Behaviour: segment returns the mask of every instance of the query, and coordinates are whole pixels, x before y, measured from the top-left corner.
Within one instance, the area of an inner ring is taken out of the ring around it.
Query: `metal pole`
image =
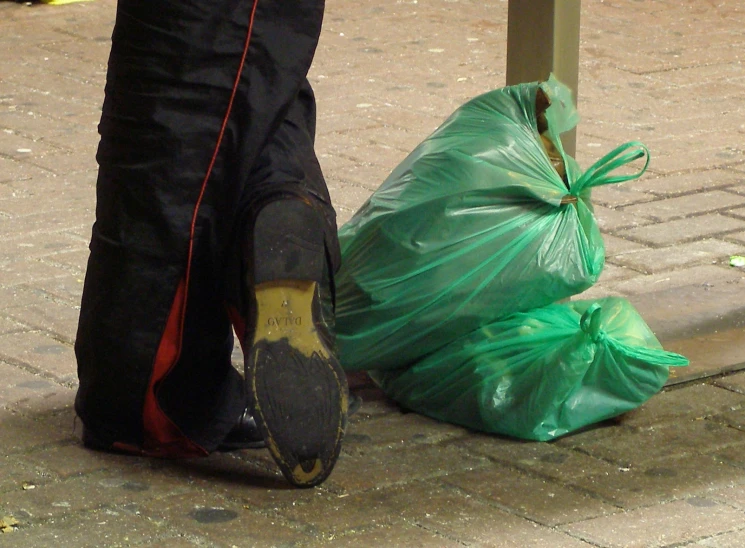
[[[509,0],[508,10],[507,63],[507,85],[544,80],[552,73],[572,90],[576,101],[577,97],[579,52],[580,14],[581,0]],[[562,142],[566,152],[574,157],[576,149],[576,132],[573,130],[562,135]]]

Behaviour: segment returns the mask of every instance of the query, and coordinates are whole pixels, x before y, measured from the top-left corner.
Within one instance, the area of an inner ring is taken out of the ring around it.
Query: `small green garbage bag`
[[[598,279],[604,263],[604,246],[589,203],[590,187],[630,180],[643,174],[646,164],[635,173],[613,176],[612,171],[639,158],[649,160],[648,151],[641,143],[629,143],[617,148],[583,173],[572,158],[564,154],[558,134],[572,128],[577,120],[570,91],[552,77],[547,82],[517,85],[489,92],[465,104],[403,161],[339,233],[343,260],[336,281],[336,332],[342,366],[348,370],[387,369],[407,366],[447,343],[499,317],[542,306],[582,292]]]
[[[664,351],[653,333],[628,301],[614,296],[596,301],[581,301],[552,305],[522,313],[488,324],[438,350],[410,368],[401,370],[371,371],[370,375],[390,397],[404,407],[428,416],[481,431],[540,441],[550,440],[589,425],[618,415],[638,407],[661,389],[668,377],[668,367],[688,365],[688,360],[680,355]]]

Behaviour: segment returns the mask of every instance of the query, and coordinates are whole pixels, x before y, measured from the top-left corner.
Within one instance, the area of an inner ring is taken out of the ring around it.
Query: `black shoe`
[[[255,420],[250,413],[250,409],[246,408],[236,424],[223,441],[217,448],[217,452],[227,452],[251,449],[262,449],[267,446],[258,427]],[[349,406],[347,412],[348,416],[355,414],[362,406],[362,397],[349,393]]]
[[[245,374],[252,412],[269,450],[287,480],[297,487],[312,487],[324,481],[331,472],[338,457],[347,422],[348,392],[346,377],[333,351],[333,338],[329,324],[329,307],[322,307],[321,291],[329,291],[327,262],[321,217],[310,205],[296,198],[269,203],[259,212],[254,227],[251,252],[252,274],[246,282],[249,295],[253,294],[254,326],[247,334]]]
[[[250,413],[250,409],[247,407],[232,429],[218,447],[216,451],[223,452],[227,452],[248,449],[259,449],[267,447],[253,417]]]

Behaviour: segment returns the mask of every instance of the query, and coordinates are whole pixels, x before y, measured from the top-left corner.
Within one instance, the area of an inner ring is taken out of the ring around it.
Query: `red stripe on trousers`
[[[174,423],[167,417],[158,404],[157,393],[161,383],[178,361],[181,350],[185,318],[198,212],[216,161],[236,95],[248,52],[251,39],[258,0],[254,0],[242,56],[224,118],[215,145],[212,157],[203,180],[198,198],[193,212],[185,277],[180,283],[169,315],[165,331],[162,336],[147,391],[143,411],[144,442],[143,449],[147,455],[171,458],[184,458],[207,455],[207,451],[186,437]]]

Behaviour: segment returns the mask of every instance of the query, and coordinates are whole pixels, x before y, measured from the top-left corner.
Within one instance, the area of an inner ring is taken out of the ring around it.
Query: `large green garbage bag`
[[[398,368],[415,362],[448,342],[496,318],[552,303],[585,290],[599,278],[604,262],[604,248],[589,199],[590,187],[629,180],[643,174],[646,164],[636,173],[612,176],[612,170],[640,158],[649,159],[647,149],[637,142],[620,146],[583,173],[574,160],[563,152],[558,134],[572,128],[578,121],[569,90],[552,77],[548,82],[517,85],[489,92],[465,104],[403,161],[339,233],[343,263],[337,278],[337,337],[342,365],[347,370]],[[541,99],[551,101],[549,109],[539,108]]]
[[[668,378],[668,367],[687,365],[688,361],[682,356],[664,351],[652,332],[630,303],[621,298],[610,297],[596,301],[579,301],[536,309],[493,322],[449,344],[407,369],[369,372],[389,396],[406,408],[441,420],[466,426],[476,430],[533,440],[546,441],[636,408],[660,390]]]

